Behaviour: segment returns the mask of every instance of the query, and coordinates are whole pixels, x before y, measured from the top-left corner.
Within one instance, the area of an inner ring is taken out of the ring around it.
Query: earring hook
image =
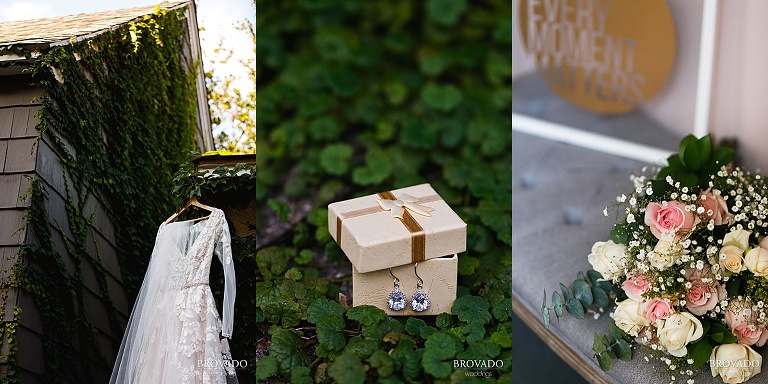
[[[392,284],[396,287],[398,287],[400,282],[399,278],[398,278],[392,273],[392,269],[390,266],[389,271],[390,275],[394,278],[394,284]]]
[[[414,272],[419,281],[418,280],[417,287],[422,287],[423,285],[423,279],[418,275],[417,271],[418,261],[414,266]]]

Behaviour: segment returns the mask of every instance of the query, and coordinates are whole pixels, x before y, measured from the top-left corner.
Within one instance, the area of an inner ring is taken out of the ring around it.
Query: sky
[[[253,0],[196,0],[197,8],[198,25],[205,30],[200,32],[201,42],[204,57],[203,64],[205,70],[210,70],[211,60],[214,56],[213,51],[217,46],[220,39],[224,41],[224,46],[235,47],[233,56],[228,66],[218,66],[214,68],[216,75],[223,76],[228,73],[232,73],[240,77],[241,81],[235,84],[245,92],[251,90],[256,86],[247,79],[244,70],[237,60],[254,57],[250,38],[245,32],[236,30],[234,24],[249,18],[255,25],[255,11],[253,7]],[[25,20],[104,11],[158,4],[164,0],[0,0],[0,22],[5,21]],[[236,47],[251,47],[251,49],[237,49]],[[214,128],[214,138],[219,131]]]

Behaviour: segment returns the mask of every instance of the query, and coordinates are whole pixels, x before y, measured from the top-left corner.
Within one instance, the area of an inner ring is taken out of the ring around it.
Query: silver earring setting
[[[417,271],[417,267],[418,263],[416,263],[414,267],[414,272],[418,280],[417,284],[417,288],[411,299],[411,307],[414,311],[419,312],[425,311],[429,308],[430,304],[429,298],[423,289],[423,279],[418,275]]]
[[[391,268],[389,270],[390,274],[394,279],[394,288],[392,292],[388,295],[387,300],[387,304],[389,308],[395,311],[403,310],[406,306],[407,299],[404,293],[400,289],[400,281],[397,277],[393,275]]]

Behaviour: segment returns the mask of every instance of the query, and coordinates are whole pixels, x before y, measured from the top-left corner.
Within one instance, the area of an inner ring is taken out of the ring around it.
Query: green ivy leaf
[[[291,280],[296,281],[300,281],[303,276],[303,275],[299,269],[295,267],[292,267],[294,268],[290,268],[285,274],[284,277]]]
[[[278,363],[276,358],[272,355],[268,355],[260,359],[256,362],[256,381],[262,381],[274,375],[278,374]]]
[[[476,269],[480,266],[480,260],[474,257],[463,255],[459,257],[458,264],[458,274],[466,276],[474,274]]]
[[[353,355],[344,353],[336,358],[332,365],[328,369],[328,373],[335,381],[339,383],[360,384],[364,383],[366,375],[363,365],[360,359]]]
[[[256,256],[256,260],[259,270],[266,279],[271,279],[276,275],[281,275],[286,271],[289,260],[282,248],[276,247],[268,247],[257,252]]]
[[[429,0],[427,3],[427,13],[429,18],[436,23],[447,26],[454,25],[468,8],[468,4],[466,0]]]
[[[381,342],[359,336],[355,336],[350,339],[347,344],[346,348],[344,349],[344,353],[350,353],[361,359],[367,358],[373,354],[380,346]]]
[[[387,100],[391,105],[399,105],[403,103],[406,99],[408,95],[408,89],[403,83],[398,81],[393,81],[395,82],[390,82],[384,85],[383,90]],[[385,135],[385,140],[388,135]]]
[[[426,372],[437,378],[447,378],[453,370],[452,364],[446,360],[454,357],[458,351],[458,341],[448,334],[442,333],[435,333],[426,340],[424,354],[422,358],[422,366]]]
[[[478,340],[484,339],[486,331],[484,326],[485,325],[479,322],[472,322],[463,327],[462,332],[463,330],[463,335],[466,335],[466,340],[468,343],[472,343]]]
[[[421,319],[413,317],[409,317],[406,321],[405,325],[405,329],[409,334],[414,335],[419,335],[423,338],[427,338],[431,335],[436,332],[435,328],[427,325],[425,321]]]
[[[295,259],[296,263],[300,265],[303,265],[307,264],[312,261],[314,257],[314,253],[312,250],[308,249],[304,249],[299,252],[299,254]]]
[[[297,367],[290,372],[291,384],[311,384],[314,382],[310,376],[311,371],[308,367],[300,366],[302,367]]]
[[[441,112],[451,112],[462,100],[462,93],[457,87],[451,84],[444,85],[428,84],[422,89],[421,98],[428,107]]]
[[[335,140],[339,137],[343,130],[343,126],[338,123],[332,116],[322,115],[315,119],[309,124],[308,131],[310,137],[315,140],[326,140],[328,141]]]
[[[311,303],[307,310],[308,320],[316,325],[321,320],[329,316],[337,317],[341,318],[344,312],[344,308],[339,304],[326,298],[319,298]]]
[[[281,221],[285,222],[289,222],[288,216],[290,212],[290,208],[286,202],[276,199],[269,199],[267,203],[268,207],[277,213]]]
[[[477,213],[480,217],[482,223],[497,232],[497,238],[509,246],[511,243],[511,203],[509,202],[494,201],[488,200],[481,200],[478,204]]]
[[[302,313],[298,303],[287,299],[272,301],[263,305],[263,315],[270,323],[275,324],[281,323],[283,327],[288,328],[298,326],[301,320]]]
[[[447,313],[440,313],[436,318],[435,322],[437,327],[443,330],[450,328],[454,325],[453,316]]]
[[[478,296],[467,295],[456,299],[451,309],[452,313],[456,314],[460,320],[468,323],[475,322],[488,323],[491,319],[491,315],[488,310],[490,306],[486,299]]]
[[[491,311],[495,319],[499,321],[506,321],[507,319],[512,317],[512,304],[511,299],[507,298],[506,299],[497,304],[493,307]]]
[[[511,337],[509,333],[505,331],[498,331],[493,333],[492,332],[490,339],[495,343],[501,347],[508,348],[512,347],[512,342]]]
[[[282,329],[274,329],[272,333],[269,356],[274,356],[277,362],[280,373],[287,374],[297,367],[304,366],[303,360],[301,356],[298,352],[302,345],[301,341],[297,335],[290,331]]]
[[[387,318],[386,313],[382,310],[376,307],[369,305],[363,305],[350,308],[347,312],[347,317],[351,320],[358,320],[361,324],[369,326],[380,322]]]
[[[394,363],[388,353],[382,350],[377,350],[370,356],[369,360],[371,367],[376,368],[376,372],[378,377],[382,378],[389,377],[394,371]]]
[[[460,359],[492,359],[497,357],[501,351],[500,346],[495,343],[490,339],[483,339],[472,342],[466,350],[467,351],[461,352],[456,356]]]
[[[415,379],[420,374],[421,357],[415,349],[416,345],[412,339],[406,338],[399,341],[395,350],[391,352],[390,356],[395,364],[395,368],[397,371],[401,371],[406,378]]]
[[[344,174],[348,171],[352,156],[354,152],[353,147],[347,144],[340,143],[338,144],[332,144],[323,148],[320,153],[320,164],[324,170],[330,174],[339,176]]]
[[[375,147],[368,150],[366,154],[366,166],[355,168],[352,175],[353,182],[359,185],[374,185],[380,183],[390,176],[393,170],[393,165],[387,152]]]
[[[329,315],[320,320],[317,324],[317,339],[319,343],[317,351],[319,356],[325,355],[330,352],[336,352],[343,349],[346,341],[342,332],[344,328],[345,324],[344,320],[339,316]]]

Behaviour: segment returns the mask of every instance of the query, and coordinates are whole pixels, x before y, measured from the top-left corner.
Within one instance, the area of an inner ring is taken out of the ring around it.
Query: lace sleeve
[[[224,295],[222,311],[222,336],[231,338],[233,328],[234,306],[236,294],[236,283],[234,263],[232,258],[231,241],[230,234],[226,220],[223,220],[221,234],[216,244],[215,253],[219,259],[223,267],[224,273]]]

